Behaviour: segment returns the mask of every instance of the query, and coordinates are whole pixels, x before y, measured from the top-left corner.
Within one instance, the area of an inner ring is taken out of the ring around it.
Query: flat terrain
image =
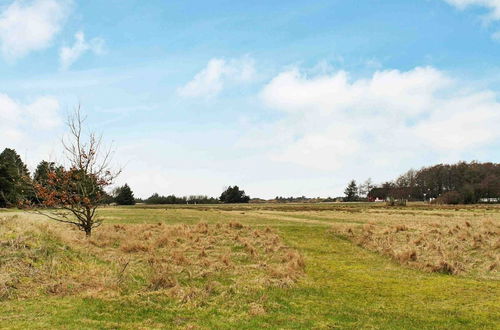
[[[97,328],[266,328],[437,328],[498,329],[500,325],[499,238],[500,206],[489,205],[448,207],[414,204],[400,208],[390,208],[377,204],[277,204],[109,207],[99,210],[106,223],[95,231],[91,240],[84,240],[83,234],[29,214],[0,210],[0,290],[3,294],[0,305],[0,328],[44,328],[55,327],[68,329]]]

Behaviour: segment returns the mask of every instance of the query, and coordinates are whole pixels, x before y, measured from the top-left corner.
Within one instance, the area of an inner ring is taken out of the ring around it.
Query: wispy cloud
[[[491,36],[492,39],[496,41],[499,41],[500,43],[500,31],[496,31],[498,32],[493,33]]]
[[[84,33],[80,31],[75,34],[75,40],[74,44],[70,47],[62,47],[59,54],[60,56],[61,69],[66,70],[75,62],[85,53],[89,51],[97,55],[104,54],[104,47],[105,43],[102,38],[94,38],[86,42]]]
[[[487,14],[482,16],[483,21],[488,24],[488,23],[500,21],[500,0],[443,0],[461,10],[464,10],[470,7],[480,7],[485,8],[488,12]],[[497,31],[491,34],[491,39],[495,41],[500,41],[500,31]]]
[[[254,61],[247,57],[240,59],[233,59],[229,60],[214,58],[210,60],[205,68],[195,75],[193,79],[183,86],[178,89],[179,96],[188,97],[214,97],[220,93],[228,83],[242,83],[251,81],[255,76]]]
[[[485,17],[489,20],[500,20],[500,0],[443,0],[448,3],[462,10],[472,6],[483,7],[489,10],[489,14]]]
[[[46,48],[50,45],[56,35],[60,30],[69,15],[71,2],[68,0],[43,0],[25,1],[15,0],[0,13],[0,46],[3,57],[10,61],[26,56],[28,53]]]

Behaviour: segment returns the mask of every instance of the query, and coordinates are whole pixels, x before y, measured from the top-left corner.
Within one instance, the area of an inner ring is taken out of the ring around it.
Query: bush
[[[406,206],[407,204],[407,200],[405,199],[396,199],[392,197],[391,197],[386,201],[386,205],[389,206]]]
[[[229,186],[221,195],[219,199],[221,202],[226,203],[248,203],[250,199],[250,197],[246,195],[244,191],[239,189],[239,187],[235,185],[234,187]]]
[[[471,185],[465,185],[460,191],[461,199],[462,197],[461,203],[466,204],[472,204],[477,203],[478,199],[478,195],[477,197],[476,194],[474,187]]]
[[[449,191],[437,198],[436,202],[439,204],[454,204],[454,205],[463,203],[464,201],[462,194],[456,191]]]

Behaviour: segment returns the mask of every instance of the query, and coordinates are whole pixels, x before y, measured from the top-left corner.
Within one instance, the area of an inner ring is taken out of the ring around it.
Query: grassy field
[[[219,328],[223,329],[288,328],[397,328],[498,329],[500,324],[500,284],[498,276],[500,207],[488,205],[447,207],[415,204],[402,208],[387,208],[380,204],[282,204],[112,207],[100,209],[106,224],[97,229],[90,241],[83,238],[83,234],[20,212],[0,211],[0,291],[3,282],[4,294],[0,301],[0,328],[154,328]]]

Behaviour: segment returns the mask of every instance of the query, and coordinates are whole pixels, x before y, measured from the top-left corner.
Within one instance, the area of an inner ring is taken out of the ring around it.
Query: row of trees
[[[214,204],[219,203],[219,200],[213,197],[209,197],[204,195],[194,195],[188,196],[178,197],[174,195],[163,196],[158,194],[159,193],[155,193],[148,198],[144,200],[144,203],[149,204]]]
[[[390,197],[417,201],[420,200],[435,200],[439,202],[450,204],[473,203],[484,201],[500,201],[500,163],[460,162],[456,164],[440,164],[415,170],[410,170],[393,181],[386,182],[370,190],[368,196],[371,200],[376,198],[383,199]]]
[[[305,197],[306,196],[294,197],[292,196],[288,197],[276,196],[274,200],[278,203],[290,203],[305,202],[309,200],[309,198]]]
[[[320,197],[308,197],[304,196],[294,197],[292,196],[288,197],[276,196],[274,199],[270,200],[260,200],[263,202],[284,203],[314,203],[329,202],[342,201],[345,199],[342,197],[333,197],[335,198],[329,197],[324,198]]]
[[[229,186],[224,190],[219,199],[213,197],[209,197],[205,195],[192,195],[188,196],[178,197],[174,195],[163,196],[155,193],[148,198],[144,200],[144,203],[149,204],[205,204],[228,203],[247,203],[250,201],[250,197],[246,195],[244,191],[240,190],[238,186]]]

